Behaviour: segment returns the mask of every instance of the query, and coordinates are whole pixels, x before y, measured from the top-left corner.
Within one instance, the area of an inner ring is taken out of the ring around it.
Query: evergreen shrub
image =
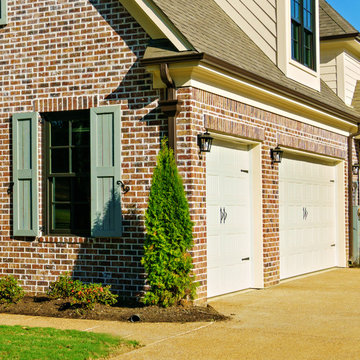
[[[165,307],[176,304],[183,299],[190,300],[195,298],[196,286],[192,273],[192,258],[188,252],[193,244],[192,230],[193,224],[190,218],[189,208],[181,178],[178,172],[173,152],[167,145],[167,141],[163,139],[157,161],[157,165],[153,174],[147,209],[145,216],[146,237],[144,245],[144,255],[142,260],[147,276],[147,282],[149,289],[141,300],[147,305],[159,305]]]

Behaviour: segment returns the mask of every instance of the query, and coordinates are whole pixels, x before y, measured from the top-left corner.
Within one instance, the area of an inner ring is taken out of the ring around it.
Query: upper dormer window
[[[311,69],[315,70],[315,18],[314,0],[291,0],[291,49],[292,59],[293,59],[306,66]]]

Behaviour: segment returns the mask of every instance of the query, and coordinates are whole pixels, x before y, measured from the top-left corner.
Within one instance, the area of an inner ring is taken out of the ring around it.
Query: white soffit
[[[151,38],[155,39],[166,38],[175,46],[178,51],[194,50],[192,46],[182,34],[175,27],[165,15],[149,0],[119,0],[120,2],[129,12],[144,29],[149,34]]]

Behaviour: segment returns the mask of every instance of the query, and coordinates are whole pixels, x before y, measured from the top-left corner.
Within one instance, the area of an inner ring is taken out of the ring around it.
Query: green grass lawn
[[[108,356],[110,354],[115,355],[132,349],[139,344],[133,341],[126,341],[120,338],[105,334],[100,334],[70,330],[59,330],[51,328],[33,328],[22,326],[0,326],[0,359],[23,360],[77,360],[96,359]]]

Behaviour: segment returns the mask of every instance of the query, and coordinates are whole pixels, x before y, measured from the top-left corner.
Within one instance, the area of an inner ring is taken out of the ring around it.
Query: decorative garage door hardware
[[[226,224],[225,223],[227,216],[227,212],[225,211],[225,207],[223,208],[220,207],[220,224],[222,223]]]
[[[247,170],[241,169],[241,172],[245,173],[249,173],[249,171]]]
[[[241,259],[243,260],[241,261],[249,261],[250,259],[250,257],[246,257]]]
[[[304,206],[303,208],[303,220],[306,220],[308,216],[309,213],[308,212],[306,208]]]

